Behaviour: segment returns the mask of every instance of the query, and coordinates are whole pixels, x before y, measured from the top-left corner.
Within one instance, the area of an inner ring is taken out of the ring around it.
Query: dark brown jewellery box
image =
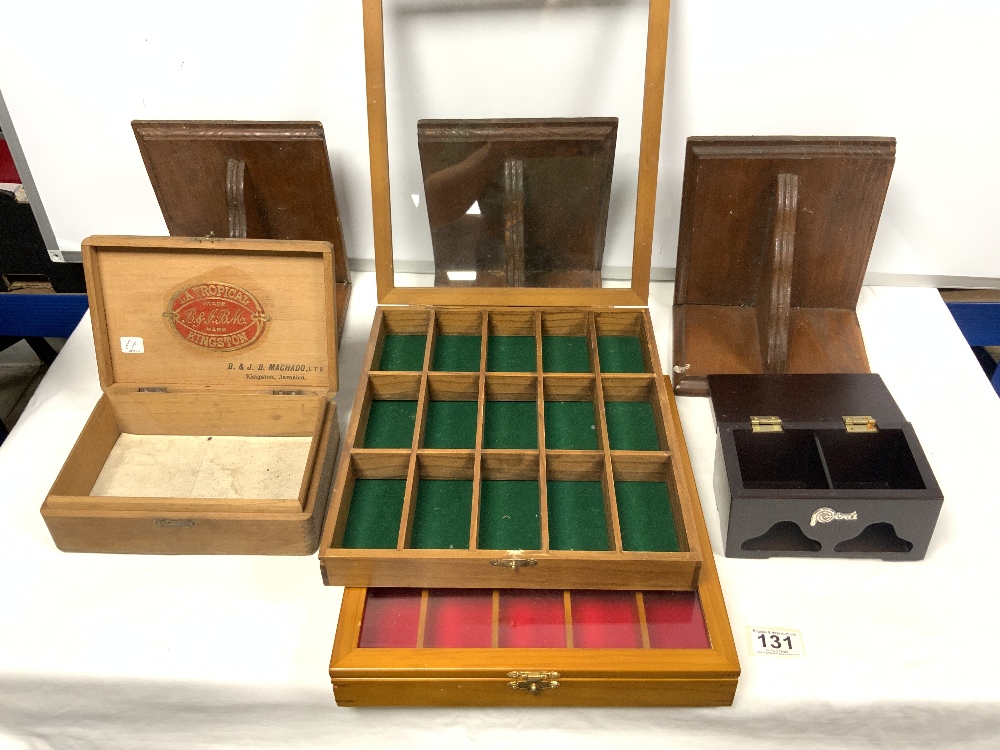
[[[673,384],[677,395],[707,395],[707,374],[870,372],[864,345],[855,311],[887,190],[895,155],[894,138],[778,137],[699,137],[688,139],[681,210],[673,313],[674,331]]]
[[[708,375],[718,433],[715,485],[727,556],[753,558],[777,556],[880,558],[886,560],[918,560],[924,558],[944,498],[915,433],[878,374],[811,374],[803,375]]]

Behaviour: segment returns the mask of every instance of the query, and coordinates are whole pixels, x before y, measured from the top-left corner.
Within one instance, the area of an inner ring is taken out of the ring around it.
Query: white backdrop
[[[905,282],[943,283],[1000,284],[994,205],[1000,197],[993,175],[1000,174],[1000,150],[985,148],[1000,128],[1000,49],[991,37],[1000,26],[1000,5],[976,0],[933,1],[845,0],[834,5],[787,0],[673,0],[658,205],[653,264],[660,269],[674,266],[685,138],[689,135],[776,134],[817,135],[892,135],[898,139],[897,161],[869,271]],[[4,6],[0,90],[60,247],[71,250],[89,233],[166,233],[130,128],[131,119],[317,119],[325,125],[350,256],[363,259],[373,257],[360,3],[355,0],[287,0],[283,3],[176,0],[167,4],[92,2],[17,2]]]

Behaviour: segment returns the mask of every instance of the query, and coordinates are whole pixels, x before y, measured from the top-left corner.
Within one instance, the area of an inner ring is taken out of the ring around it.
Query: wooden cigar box
[[[316,550],[340,435],[333,400],[338,384],[334,253],[329,242],[104,236],[84,240],[83,253],[102,395],[40,510],[58,548],[68,551],[167,554],[310,554]]]
[[[696,137],[688,139],[679,233],[674,306],[674,389],[680,395],[707,395],[707,374],[868,373],[868,361],[855,310],[879,221],[895,157],[894,138],[777,137]]]
[[[599,216],[580,231],[582,263],[560,244],[553,251],[545,240],[583,204],[590,212],[606,210],[616,130],[607,118],[414,122],[417,139],[431,139],[421,154],[424,197],[432,244],[446,224],[453,231],[435,258],[456,262],[455,241],[465,229],[471,281],[449,282],[449,274],[428,274],[431,286],[403,286],[393,267],[400,243],[391,228],[381,6],[377,0],[365,4],[376,266],[379,301],[321,545],[320,562],[327,585],[370,586],[654,590],[695,590],[706,551],[693,529],[701,511],[677,450],[683,441],[673,398],[663,380],[647,303],[665,57],[666,3],[654,2],[650,10],[631,277],[628,286],[601,286],[600,252],[607,216]],[[530,188],[532,178],[567,188],[543,192]]]
[[[911,424],[907,421],[878,374],[809,374],[805,375],[712,375],[708,377],[718,431],[715,484],[727,556],[760,558],[773,556],[881,558],[887,560],[918,560],[924,558],[944,498]]]
[[[701,567],[696,590],[625,591],[621,590],[352,588],[345,589],[330,669],[335,697],[339,706],[724,706],[733,703],[740,667],[713,557],[709,554]],[[710,548],[700,511],[692,531],[705,549]],[[684,443],[678,445],[679,459],[693,487]]]

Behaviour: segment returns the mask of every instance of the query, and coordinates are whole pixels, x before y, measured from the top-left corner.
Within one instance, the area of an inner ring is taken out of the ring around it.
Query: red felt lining
[[[429,591],[423,646],[430,648],[488,648],[492,646],[492,592],[488,590],[441,589]],[[565,614],[562,591],[543,590],[505,590],[500,592],[498,620],[498,645],[502,648],[566,648]],[[635,593],[626,591],[574,591],[571,595],[574,647],[579,648],[642,648],[642,641]],[[415,648],[417,644],[422,590],[402,588],[373,588],[368,591],[358,644],[361,648]],[[694,591],[650,591],[642,593],[650,647],[676,649],[710,648],[710,644],[700,601]]]
[[[625,591],[572,591],[571,598],[574,648],[641,648],[642,643],[635,592]]]
[[[499,646],[505,648],[566,648],[565,614],[562,591],[521,591],[501,591],[499,607]]]
[[[650,644],[651,648],[709,648],[709,642],[702,609],[696,593],[692,591],[656,591],[643,593],[643,599]]]
[[[492,590],[436,589],[429,591],[424,638],[424,646],[430,648],[490,648],[492,644]]]
[[[415,648],[417,644],[421,597],[420,589],[396,588],[373,588],[368,590],[358,645],[363,648]]]

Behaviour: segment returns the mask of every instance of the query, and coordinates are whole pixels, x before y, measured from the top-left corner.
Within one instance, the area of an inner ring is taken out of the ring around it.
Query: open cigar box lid
[[[333,393],[338,389],[337,352],[337,314],[333,279],[334,253],[328,242],[164,237],[93,236],[82,245],[101,388],[235,391]]]
[[[316,122],[164,121],[132,121],[135,137],[170,235],[192,237],[224,237],[291,240],[321,240],[332,244],[339,316],[342,326],[350,293],[350,276],[323,126]]]

